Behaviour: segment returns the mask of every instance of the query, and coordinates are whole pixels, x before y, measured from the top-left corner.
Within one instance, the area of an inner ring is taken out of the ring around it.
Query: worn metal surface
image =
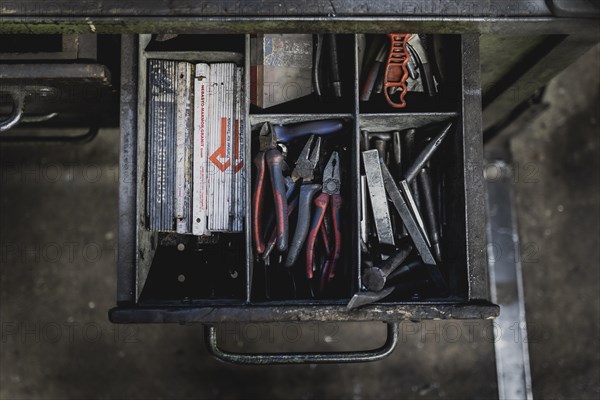
[[[493,319],[499,314],[499,307],[489,302],[457,303],[420,303],[416,304],[406,303],[401,304],[393,303],[385,303],[369,305],[356,310],[347,310],[346,304],[336,305],[312,305],[288,302],[288,305],[276,304],[265,306],[259,304],[215,307],[211,306],[144,306],[113,308],[109,314],[110,320],[115,323],[172,323],[201,322],[206,323],[235,322],[332,321],[386,321],[390,322],[403,320],[418,321],[429,319]]]
[[[495,322],[499,328],[495,331],[496,371],[497,369],[499,398],[503,400],[512,399],[533,399],[525,314],[525,300],[524,296],[518,232],[516,222],[515,204],[512,189],[512,167],[504,160],[491,160],[486,168],[489,172],[486,183],[488,228],[488,242],[490,277],[492,300],[500,306],[502,311]],[[518,331],[520,341],[501,332]]]
[[[509,16],[552,16],[544,0],[519,1],[493,0],[477,3],[466,0],[442,0],[437,2],[420,4],[409,0],[384,0],[373,3],[365,1],[349,0],[308,0],[301,5],[289,2],[280,2],[264,1],[246,2],[238,0],[226,0],[217,2],[185,0],[159,0],[149,3],[141,10],[134,1],[107,0],[100,3],[90,0],[71,2],[67,0],[59,0],[50,5],[45,6],[36,2],[4,1],[1,9],[4,15],[23,16],[33,14],[48,16],[63,16],[67,10],[74,14],[88,17],[102,15],[115,17],[120,16],[233,16],[247,15],[268,16],[320,16],[371,15],[393,15],[402,14],[432,16],[442,15],[491,17],[500,15]]]
[[[71,84],[78,81],[88,84],[109,85],[111,78],[110,72],[107,67],[99,64],[55,63],[38,63],[34,64],[0,64],[0,78],[5,82],[10,82],[27,81],[30,85],[34,82],[41,84],[59,84],[65,82]]]
[[[416,113],[405,112],[401,113],[364,113],[360,115],[361,128],[370,132],[383,132],[393,130],[401,130],[423,126],[429,124],[445,121],[457,116],[458,114],[454,112],[430,112]]]
[[[475,35],[465,35],[461,43],[462,63],[463,67],[461,72],[462,86],[461,116],[458,130],[463,129],[463,141],[462,146],[464,190],[465,218],[465,227],[467,234],[466,246],[469,290],[469,300],[489,300],[489,293],[486,250],[484,185],[483,178],[483,148],[481,132],[482,117],[481,112],[481,97],[479,59],[479,37]]]
[[[242,54],[236,52],[216,51],[146,51],[145,53],[147,57],[152,59],[173,60],[194,62],[203,63],[226,62],[230,62],[238,64],[242,63],[244,58]]]
[[[94,123],[104,126],[112,124],[114,120],[110,115],[111,111],[116,111],[117,97],[112,84],[111,74],[107,66],[99,64],[87,63],[67,63],[61,62],[53,63],[46,60],[41,63],[28,63],[21,61],[17,63],[0,63],[0,97],[4,98],[7,92],[18,93],[18,97],[24,97],[23,110],[23,115],[26,120],[32,116],[36,116],[57,113],[58,117],[51,120],[47,124],[62,127],[70,124],[66,121],[76,121],[81,118],[81,114],[85,114],[82,125],[85,129]],[[3,99],[0,103],[0,115],[10,114],[13,108],[12,101],[8,102]]]
[[[65,129],[59,129],[59,132],[54,134],[40,134],[39,129],[32,133],[23,134],[23,133],[16,130],[0,135],[0,143],[26,143],[30,144],[53,143],[57,144],[76,143],[87,143],[93,140],[99,132],[99,126],[93,121],[91,127],[84,129],[83,133],[64,133]]]
[[[0,32],[31,32],[134,33],[154,32],[159,33],[199,33],[206,32],[253,33],[334,32],[338,33],[373,32],[385,33],[395,31],[431,33],[503,33],[507,34],[578,33],[593,31],[597,26],[597,20],[585,18],[556,18],[543,0],[524,1],[516,0],[512,1],[496,0],[481,2],[474,2],[466,0],[445,0],[438,2],[390,1],[369,2],[353,0],[328,1],[316,0],[302,3],[301,7],[294,3],[262,1],[246,2],[235,0],[221,2],[161,1],[147,3],[141,10],[135,2],[114,0],[99,3],[91,1],[73,2],[61,0],[52,3],[5,1],[0,6],[0,14],[4,22],[0,26]]]
[[[489,81],[489,86],[485,87],[483,99],[484,130],[490,128],[520,104],[528,100],[536,91],[544,86],[557,74],[573,62],[600,40],[600,32],[596,30],[583,35],[561,36],[545,36],[541,42],[532,47],[531,51],[520,59],[503,75]],[[488,63],[494,63],[491,59]],[[502,51],[499,47],[498,51]]]
[[[493,35],[485,34],[480,36],[481,83],[482,87],[482,91],[484,95],[495,83],[507,75],[519,62],[544,41],[547,37],[543,35],[536,36],[532,35],[515,36],[505,35]]]
[[[33,60],[37,61],[44,60],[48,61],[65,60],[97,60],[97,35],[89,33],[87,34],[67,34],[59,36],[56,40],[60,42],[60,51],[38,51],[4,52],[0,51],[0,60],[5,61],[16,61]],[[24,39],[33,42],[40,40],[35,36],[30,36]],[[24,40],[23,36],[11,39],[14,40]],[[4,38],[4,40],[11,40],[10,38]]]
[[[327,114],[305,113],[300,114],[251,114],[249,117],[253,131],[259,128],[266,122],[270,122],[274,125],[285,125],[306,122],[321,120],[338,119],[348,122],[354,120],[354,115],[350,113],[336,114]]]
[[[377,150],[362,151],[362,158],[366,176],[371,208],[375,226],[378,242],[382,245],[394,245],[394,237],[392,227],[392,223],[386,195],[386,190],[384,184],[384,179],[382,175],[382,168],[379,159],[379,154]]]
[[[311,94],[313,90],[312,80],[313,56],[313,39],[311,34],[304,33],[296,34],[281,34],[271,33],[251,36],[250,43],[251,82],[252,87],[251,100],[252,104],[264,109]],[[288,87],[292,84],[295,89],[292,93],[284,92],[273,89],[280,87]]]
[[[534,398],[549,398],[553,397],[595,399],[600,391],[600,338],[597,334],[600,330],[600,258],[600,236],[597,231],[600,218],[600,140],[598,114],[600,103],[600,46],[597,45],[552,81],[545,92],[543,101],[549,105],[547,110],[513,128],[516,133],[510,141],[520,244],[520,261],[522,265],[529,347]]]
[[[120,181],[120,188],[126,185],[136,184],[136,229],[134,238],[124,238],[131,246],[135,246],[135,253],[136,257],[134,265],[136,278],[135,291],[135,302],[139,299],[145,284],[155,252],[158,239],[157,234],[144,228],[146,200],[146,184],[148,180],[146,172],[147,154],[147,144],[146,129],[148,121],[147,112],[147,82],[148,58],[145,50],[150,42],[151,34],[135,35],[137,53],[122,53],[122,57],[132,57],[136,59],[137,71],[124,70],[124,78],[134,82],[137,90],[137,101],[134,105],[136,109],[135,133],[137,146],[135,159],[130,160],[137,162],[136,180],[130,183]],[[135,164],[130,164],[132,169]],[[133,75],[125,75],[131,73]]]
[[[130,55],[138,53],[138,41],[136,35],[123,35],[121,39],[122,50],[121,65],[121,75],[120,142],[119,173],[119,235],[117,258],[117,304],[128,304],[136,301],[136,289],[135,280],[137,244],[136,240],[137,224],[136,212],[137,174],[137,109],[138,95],[137,80],[132,78],[138,72],[138,58]]]

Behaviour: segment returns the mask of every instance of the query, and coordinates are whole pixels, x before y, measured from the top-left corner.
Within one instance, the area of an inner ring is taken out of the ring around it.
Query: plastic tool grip
[[[274,125],[273,128],[276,140],[280,143],[288,143],[293,140],[308,135],[324,136],[336,133],[343,129],[343,120],[339,119],[329,119],[327,120],[311,121],[285,125]]]
[[[306,245],[306,272],[309,279],[313,279],[313,271],[314,247],[319,229],[322,224],[329,201],[329,195],[322,193],[314,199],[315,210],[311,222]]]
[[[271,210],[268,215],[266,219],[265,230],[267,233],[267,237],[274,237],[275,219],[275,214],[274,210]],[[288,207],[288,221],[291,214],[290,205],[290,201],[294,195],[296,190],[299,185],[298,182],[294,182],[293,185],[286,184],[287,188],[286,196]],[[269,246],[267,242],[265,253],[267,253]],[[269,232],[273,233],[273,235],[270,235]]]
[[[253,238],[257,254],[262,254],[265,250],[265,245],[261,227],[262,214],[261,212],[264,195],[264,188],[266,168],[265,165],[265,152],[259,152],[254,159],[254,163],[257,169],[256,182],[255,190],[254,190],[252,202],[252,228]]]
[[[288,253],[285,264],[286,267],[290,267],[295,264],[306,239],[309,228],[311,203],[314,196],[321,188],[321,184],[302,184],[299,195],[298,218],[293,238],[290,244]]]
[[[263,260],[265,260],[268,258],[275,246],[276,240],[276,230],[273,226],[271,230],[271,235],[267,244],[264,252],[262,256]],[[290,216],[291,216],[298,204],[298,197],[295,197],[292,201],[288,203],[288,208],[287,206],[288,214],[288,222]],[[288,195],[290,192],[288,189]],[[289,201],[289,195],[288,198]]]
[[[390,48],[384,76],[384,93],[387,103],[394,108],[403,108],[407,105],[404,98],[407,92],[407,88],[406,81],[409,75],[407,65],[409,61],[410,57],[407,47],[407,43],[412,34],[396,34],[388,34],[390,41]],[[398,101],[396,103],[390,96],[390,89],[398,88],[400,92]]]
[[[274,204],[276,219],[277,242],[277,246],[280,252],[285,252],[288,247],[288,225],[287,204],[285,180],[283,174],[283,156],[279,150],[275,149],[271,149],[266,152],[265,156],[267,164],[269,168],[272,190],[273,190]]]
[[[331,207],[333,220],[334,242],[334,246],[331,261],[329,267],[329,275],[328,279],[331,280],[335,275],[335,268],[341,256],[342,233],[341,226],[341,211],[343,203],[342,196],[340,195],[331,195]]]
[[[331,251],[328,234],[327,235],[327,230],[324,223],[322,225],[321,223],[320,231],[323,242],[325,253],[328,258],[331,255]]]

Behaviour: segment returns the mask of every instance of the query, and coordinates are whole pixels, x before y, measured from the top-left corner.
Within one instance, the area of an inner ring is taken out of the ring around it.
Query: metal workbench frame
[[[490,0],[486,1],[456,0],[422,1],[398,0],[367,1],[361,0],[309,0],[301,3],[269,0],[243,1],[237,0],[215,1],[167,0],[144,2],[110,0],[99,2],[88,0],[81,1],[57,0],[51,2],[11,0],[0,2],[0,33],[209,33],[313,32],[364,33],[399,31],[429,33],[450,33],[454,34],[473,33],[528,35],[535,34],[577,34],[597,31],[597,19],[590,13],[580,13],[583,18],[563,17],[544,0]]]

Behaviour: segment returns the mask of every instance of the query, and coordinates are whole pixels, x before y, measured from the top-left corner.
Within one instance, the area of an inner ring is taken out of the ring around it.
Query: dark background
[[[205,349],[200,325],[111,325],[106,311],[115,305],[119,130],[103,130],[95,141],[84,145],[0,146],[0,318],[1,322],[0,399],[103,398],[486,398],[497,398],[492,321],[403,323],[399,348],[386,360],[368,364],[247,367],[224,364],[210,357]],[[600,348],[599,311],[600,275],[599,88],[600,52],[597,46],[550,83],[545,96],[551,107],[521,129],[510,145],[514,160],[516,194],[521,245],[528,253],[522,257],[534,397],[540,398],[598,398],[600,394]],[[222,327],[227,348],[245,351],[275,346],[280,350],[315,348],[330,350],[375,346],[383,340],[382,323],[341,325],[323,324],[299,326],[289,324]]]

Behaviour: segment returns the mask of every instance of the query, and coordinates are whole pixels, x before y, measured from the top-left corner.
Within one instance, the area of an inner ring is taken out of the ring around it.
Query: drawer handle
[[[11,114],[7,119],[0,121],[0,132],[6,131],[17,125],[20,121],[23,115],[25,104],[25,94],[14,91],[6,91],[11,98],[13,103],[13,108]]]
[[[230,352],[219,347],[217,335],[217,328],[213,325],[205,325],[205,343],[210,353],[218,359],[228,362],[240,364],[252,364],[256,365],[275,364],[294,364],[317,363],[351,363],[377,361],[382,359],[391,354],[397,345],[399,333],[399,327],[398,323],[386,323],[387,327],[387,335],[385,343],[380,347],[372,350],[337,352],[309,352],[287,353],[244,353]]]

